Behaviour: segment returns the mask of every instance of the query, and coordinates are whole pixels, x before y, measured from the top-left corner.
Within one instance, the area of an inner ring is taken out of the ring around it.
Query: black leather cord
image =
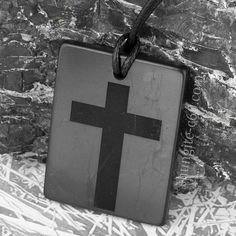
[[[115,47],[113,54],[112,60],[113,72],[114,76],[119,80],[123,80],[126,76],[136,57],[139,52],[140,46],[139,33],[141,30],[144,24],[149,17],[156,8],[162,1],[163,0],[148,0],[145,4],[138,16],[130,32],[130,33],[123,34],[118,40]],[[126,53],[128,53],[128,56],[124,59],[123,64],[121,61],[120,50],[123,46]]]

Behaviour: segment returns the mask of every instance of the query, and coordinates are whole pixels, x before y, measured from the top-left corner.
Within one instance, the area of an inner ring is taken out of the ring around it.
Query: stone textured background
[[[230,0],[195,0],[191,1],[179,0],[166,0],[158,8],[147,22],[141,35],[142,39],[142,51],[160,58],[164,61],[179,65],[183,64],[190,68],[191,74],[188,82],[181,127],[178,156],[173,191],[185,193],[192,190],[198,186],[206,185],[212,187],[219,184],[236,181],[236,1]],[[123,33],[128,31],[146,0],[0,0],[0,149],[0,154],[7,153],[14,155],[24,154],[42,161],[46,160],[53,95],[53,89],[55,81],[57,58],[60,46],[64,40],[73,40],[114,47],[117,38]],[[194,90],[198,92],[197,102],[193,100]],[[195,137],[190,139],[186,137],[186,132],[188,137]]]

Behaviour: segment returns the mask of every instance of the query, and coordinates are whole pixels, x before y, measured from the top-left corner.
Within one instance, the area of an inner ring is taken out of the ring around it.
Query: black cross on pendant
[[[92,126],[103,128],[99,160],[95,193],[94,207],[112,211],[115,210],[116,199],[121,159],[124,133],[154,140],[160,140],[161,127],[162,121],[155,119],[127,113],[128,100],[129,94],[129,87],[122,85],[108,82],[108,85],[105,108],[101,107],[78,102],[72,101],[70,121],[81,123]]]

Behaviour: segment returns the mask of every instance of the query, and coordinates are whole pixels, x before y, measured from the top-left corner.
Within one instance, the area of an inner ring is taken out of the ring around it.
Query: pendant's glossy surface
[[[185,76],[181,70],[151,62],[137,59],[131,68],[125,80],[119,81],[114,78],[111,63],[111,53],[79,46],[64,44],[61,48],[59,57],[50,140],[49,155],[47,166],[45,184],[45,194],[48,198],[73,205],[114,215],[150,224],[159,225],[163,223],[167,209],[169,185],[171,178],[171,173],[175,155],[180,113],[182,104]]]

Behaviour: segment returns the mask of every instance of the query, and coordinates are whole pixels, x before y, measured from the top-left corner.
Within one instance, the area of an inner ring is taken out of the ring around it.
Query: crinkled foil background
[[[89,235],[105,235],[196,235],[236,235],[236,229],[236,100],[236,0],[198,0],[188,1],[180,0],[164,1],[152,15],[141,33],[142,41],[142,52],[157,57],[162,61],[176,65],[185,65],[191,70],[187,86],[179,140],[179,148],[172,189],[171,204],[167,226],[155,228],[103,215],[97,216],[85,210],[79,210],[44,199],[42,191],[45,165],[41,163],[46,160],[57,60],[59,48],[64,40],[73,40],[114,47],[117,38],[123,33],[128,31],[146,0],[0,0],[0,162],[0,181],[1,185],[0,196],[0,235]]]

